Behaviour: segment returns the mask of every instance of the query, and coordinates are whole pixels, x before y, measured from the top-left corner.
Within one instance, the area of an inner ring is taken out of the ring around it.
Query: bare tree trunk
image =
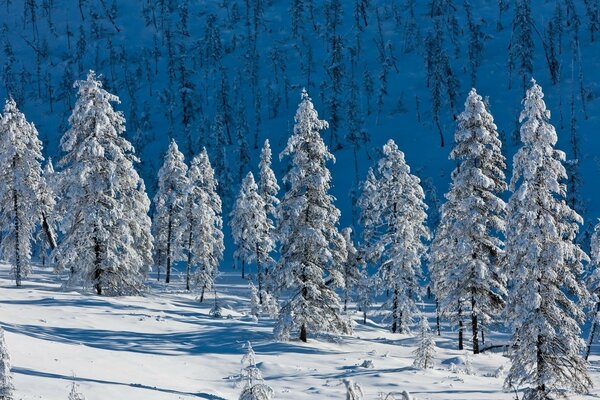
[[[166,278],[165,282],[170,284],[171,268],[171,248],[172,226],[172,206],[170,206],[169,213],[168,227],[167,238],[167,244],[166,267]]]
[[[18,200],[17,191],[13,190],[14,215],[15,237],[15,274],[16,286],[21,286],[21,272],[20,245],[20,226],[18,212]]]
[[[437,335],[440,336],[441,336],[440,316],[439,305],[439,301],[436,295],[435,305],[436,303],[436,319]]]
[[[395,333],[398,331],[398,311],[399,307],[398,300],[398,289],[394,288],[393,308],[393,312],[392,319],[393,317],[392,328],[392,332]]]
[[[463,335],[464,327],[462,317],[462,305],[459,300],[458,311],[459,326],[458,339],[458,347],[459,351],[464,349],[463,339]]]
[[[479,349],[478,326],[478,319],[477,315],[475,311],[476,303],[474,296],[472,296],[471,300],[472,310],[471,314],[472,326],[472,336],[473,350],[473,354],[479,354]]]
[[[192,258],[192,251],[191,251],[193,235],[193,218],[190,217],[190,225],[188,241],[188,246],[187,250],[188,252],[188,256],[186,270],[186,290],[189,291],[190,289],[191,264]]]
[[[599,301],[596,305],[596,310],[594,316],[593,315],[592,325],[586,349],[585,356],[585,360],[587,361],[589,357],[594,338],[596,331],[598,328],[598,314],[600,311],[600,303]]]
[[[263,283],[263,276],[262,265],[260,259],[260,249],[257,243],[256,245],[256,254],[257,272],[258,288],[259,300],[259,304],[263,304],[263,297],[262,293]]]
[[[245,259],[243,258],[241,259],[242,263],[241,274],[242,279],[245,279]]]
[[[102,295],[102,290],[101,279],[102,271],[100,267],[100,245],[97,238],[94,238],[95,247],[94,245],[95,258],[94,265],[95,263],[94,276],[94,286],[98,295]]]

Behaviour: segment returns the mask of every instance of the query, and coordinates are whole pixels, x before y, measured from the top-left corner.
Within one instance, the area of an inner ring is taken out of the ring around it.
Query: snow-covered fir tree
[[[356,288],[356,301],[358,309],[363,313],[363,324],[366,324],[367,314],[369,310],[373,303],[374,291],[372,278],[368,275],[367,267],[360,271],[360,277],[358,280]]]
[[[13,394],[14,390],[13,379],[11,368],[10,358],[6,344],[4,334],[4,329],[0,328],[0,400],[13,400]]]
[[[267,215],[264,199],[259,193],[257,184],[255,182],[253,174],[249,172],[243,181],[240,193],[235,203],[231,216],[230,222],[233,239],[237,247],[235,252],[235,256],[241,259],[243,263],[248,262],[256,262],[259,297],[262,304],[262,300],[264,285],[264,268],[273,262],[269,254],[274,250],[275,243],[271,235],[273,229],[273,225]]]
[[[346,400],[362,400],[364,399],[364,395],[361,386],[355,382],[349,379],[343,379],[343,382],[346,388]]]
[[[250,297],[250,314],[254,320],[258,320],[261,313],[261,307],[259,295],[259,291],[253,283],[252,281],[249,281]]]
[[[68,400],[86,400],[84,395],[80,392],[79,387],[75,382],[72,382],[69,393]]]
[[[261,151],[259,167],[260,172],[259,173],[258,190],[264,201],[265,205],[265,209],[269,218],[271,219],[273,225],[275,224],[276,208],[280,202],[277,196],[280,189],[275,174],[272,169],[272,153],[268,139],[266,139]]]
[[[240,382],[242,386],[242,390],[240,395],[239,400],[271,400],[274,396],[274,392],[272,388],[265,383],[260,370],[256,365],[256,355],[249,341],[246,346],[246,352],[241,361],[243,366],[240,375]]]
[[[595,303],[591,314],[592,323],[585,352],[585,359],[587,360],[590,354],[592,345],[599,329],[600,321],[600,223],[598,223],[595,228],[591,240],[591,261],[590,265],[592,269],[589,274],[588,281],[588,287],[591,293],[593,294]]]
[[[343,290],[344,295],[343,302],[343,310],[347,311],[348,304],[350,300],[350,293],[357,290],[358,283],[362,276],[361,273],[365,265],[363,258],[355,246],[352,237],[352,228],[348,227],[342,230],[342,234],[344,238],[347,251],[347,258],[343,266],[344,283]]]
[[[504,171],[505,163],[496,126],[481,97],[472,89],[465,103],[465,109],[458,117],[458,128],[455,133],[455,144],[449,158],[460,162],[452,174],[452,184],[446,196],[447,202],[442,207],[441,221],[430,254],[430,266],[434,288],[441,312],[454,320],[458,319],[458,307],[470,307],[472,332],[473,352],[478,355],[481,324],[489,324],[503,309],[506,295],[505,274],[502,263],[504,258],[502,241],[499,236],[505,231],[506,205],[499,196],[506,188]]]
[[[49,250],[54,250],[57,245],[56,230],[58,217],[56,214],[56,202],[57,182],[59,179],[54,170],[52,159],[49,157],[43,170],[43,183],[40,188],[41,218],[41,228],[38,232],[36,238],[40,243],[42,263],[45,266],[46,256]]]
[[[275,330],[277,338],[287,339],[292,331],[299,331],[300,340],[307,342],[308,332],[319,331],[337,333],[350,331],[349,321],[340,314],[340,300],[334,288],[343,285],[343,265],[347,256],[344,239],[337,229],[340,213],[333,203],[334,197],[328,193],[331,186],[331,175],[326,165],[327,161],[334,159],[321,138],[320,131],[328,127],[327,121],[318,119],[318,114],[304,89],[295,118],[294,132],[281,156],[291,156],[291,168],[284,178],[290,186],[278,208],[278,237],[280,241],[280,260],[273,274],[274,287],[285,297]]]
[[[588,257],[574,242],[582,218],[565,202],[567,176],[563,163],[566,154],[554,148],[558,138],[555,129],[549,122],[550,112],[546,108],[541,87],[534,80],[523,101],[524,108],[520,116],[521,125],[520,134],[523,145],[515,155],[511,189],[514,193],[509,200],[506,249],[510,277],[507,316],[513,327],[512,345],[510,355],[512,364],[505,381],[506,388],[525,388],[523,399],[528,400],[548,399],[563,396],[565,390],[584,394],[592,384],[587,372],[587,365],[580,353],[584,346],[579,325],[585,317],[581,303],[589,298],[589,293],[580,277],[583,262],[588,261]]]
[[[158,189],[154,198],[155,209],[152,224],[155,241],[154,248],[159,279],[161,266],[164,265],[166,275],[165,282],[169,284],[171,277],[171,268],[173,262],[184,260],[184,234],[183,230],[185,217],[185,208],[186,196],[188,188],[187,169],[184,159],[184,155],[179,150],[176,143],[173,139],[170,144],[161,167],[158,173]]]
[[[383,306],[391,313],[392,332],[408,332],[412,316],[416,309],[415,300],[418,295],[418,282],[421,275],[421,262],[427,248],[425,242],[430,236],[426,223],[426,205],[424,201],[425,196],[418,177],[411,174],[409,166],[405,162],[404,153],[400,151],[392,139],[383,146],[383,156],[378,164],[378,177],[370,171],[365,183],[359,204],[364,207],[361,219],[363,221],[368,250],[375,260],[382,260],[377,273],[378,288],[389,292],[390,296]]]
[[[78,98],[69,121],[70,127],[61,140],[62,149],[66,153],[61,162],[63,169],[60,174],[61,196],[60,201],[62,240],[56,250],[57,266],[70,272],[70,283],[81,283],[86,287],[92,285],[98,294],[119,295],[137,293],[142,289],[152,254],[151,224],[148,214],[150,204],[143,181],[133,167],[138,160],[134,153],[134,148],[122,135],[125,129],[123,114],[114,110],[111,103],[119,101],[118,97],[107,92],[94,72],[90,71],[86,80],[76,82]]]
[[[187,192],[187,215],[182,225],[184,232],[184,236],[187,240],[188,268],[191,275],[191,285],[201,289],[200,301],[203,301],[205,290],[213,290],[214,280],[218,273],[218,267],[223,257],[224,248],[221,217],[222,207],[221,200],[217,193],[217,182],[206,149],[203,148],[201,152],[192,159],[188,173],[189,181],[189,188]]]
[[[421,315],[419,326],[418,345],[417,349],[413,352],[415,359],[413,364],[416,368],[423,369],[429,369],[434,367],[434,363],[436,351],[436,346],[429,324],[425,315]]]
[[[0,225],[3,231],[0,247],[3,257],[13,265],[12,269],[17,286],[21,286],[22,279],[28,275],[31,269],[31,247],[32,238],[36,228],[42,221],[41,216],[45,210],[41,203],[45,186],[41,170],[42,152],[42,144],[38,137],[38,133],[34,125],[27,121],[23,113],[19,111],[13,98],[7,100],[0,120],[0,178],[3,183],[0,187]]]

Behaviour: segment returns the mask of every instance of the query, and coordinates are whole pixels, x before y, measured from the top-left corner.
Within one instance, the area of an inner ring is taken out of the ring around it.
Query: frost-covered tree
[[[0,225],[4,231],[0,245],[3,256],[13,264],[12,268],[17,286],[21,286],[21,280],[28,275],[31,269],[31,243],[36,227],[42,222],[40,218],[44,210],[41,203],[43,191],[45,187],[41,168],[42,154],[42,144],[38,137],[38,133],[34,125],[26,120],[24,114],[18,110],[15,100],[11,99],[7,100],[0,120],[0,178],[3,183],[0,187]]]
[[[425,196],[418,177],[411,174],[403,154],[391,138],[383,147],[383,156],[378,163],[378,176],[368,176],[367,181],[363,186],[363,193],[360,202],[363,212],[361,219],[364,223],[365,237],[369,250],[376,260],[381,261],[377,274],[378,289],[388,291],[392,295],[383,305],[389,312],[392,322],[392,332],[408,332],[412,315],[416,309],[415,300],[418,295],[418,285],[421,274],[421,261],[427,248],[424,242],[429,239],[430,235],[426,223],[426,211]]]
[[[446,196],[448,202],[443,205],[441,220],[430,255],[430,266],[434,288],[441,312],[454,320],[458,319],[458,306],[470,307],[472,332],[473,352],[479,354],[480,325],[489,323],[503,311],[506,294],[505,283],[503,243],[499,236],[505,231],[506,205],[499,196],[506,188],[504,171],[506,163],[501,151],[501,144],[496,126],[481,97],[472,88],[465,103],[465,109],[458,117],[458,127],[455,133],[455,144],[449,158],[460,162],[452,174],[452,184]]]
[[[84,395],[80,392],[79,387],[75,382],[72,382],[70,389],[68,400],[86,400]]]
[[[346,400],[362,400],[364,399],[364,395],[361,386],[355,382],[349,379],[343,379],[343,382],[346,387]]]
[[[546,108],[541,87],[534,80],[523,101],[524,108],[520,116],[522,146],[513,158],[514,168],[511,183],[513,194],[509,200],[506,249],[511,288],[508,299],[507,316],[513,327],[512,347],[510,354],[512,365],[505,381],[505,387],[525,387],[524,400],[548,399],[563,395],[565,390],[581,393],[586,392],[592,383],[587,373],[587,365],[580,353],[584,346],[579,325],[585,317],[581,303],[589,298],[589,293],[580,277],[583,262],[588,261],[587,255],[574,242],[582,218],[566,204],[566,181],[567,175],[563,163],[566,154],[554,148],[558,138],[555,129],[549,122],[550,112]]]
[[[334,289],[344,284],[342,270],[347,254],[343,237],[337,230],[340,212],[333,203],[334,197],[328,193],[331,186],[331,175],[326,165],[327,161],[334,159],[321,138],[320,131],[328,127],[327,121],[317,119],[318,115],[307,93],[303,90],[300,104],[296,113],[294,131],[280,157],[291,156],[291,168],[284,178],[290,186],[278,208],[278,235],[280,242],[280,261],[274,272],[273,283],[278,292],[286,295],[275,330],[276,336],[286,340],[292,330],[299,330],[300,340],[307,342],[308,331],[349,332],[349,323],[340,313],[339,297]]]
[[[230,224],[234,241],[237,247],[235,254],[243,262],[256,262],[257,270],[257,276],[259,295],[261,303],[263,294],[264,284],[264,268],[273,262],[269,254],[274,250],[275,243],[271,235],[273,229],[273,225],[267,216],[265,204],[263,198],[259,193],[257,184],[255,182],[253,174],[249,172],[244,180],[238,197],[231,215]]]
[[[271,400],[274,396],[274,392],[272,388],[265,383],[260,370],[256,365],[256,355],[249,341],[246,346],[247,352],[242,359],[241,362],[243,366],[240,375],[240,382],[242,386],[242,390],[240,395],[239,400]]]
[[[259,296],[259,292],[255,285],[254,285],[252,281],[249,281],[250,297],[250,315],[254,318],[252,319],[258,320],[261,312],[261,306]]]
[[[156,262],[159,275],[161,265],[163,261],[166,273],[165,283],[170,283],[172,263],[184,260],[184,242],[183,231],[185,216],[186,193],[188,189],[187,168],[184,159],[184,155],[179,150],[176,143],[173,139],[170,144],[161,167],[158,173],[158,189],[154,198],[155,209],[153,219],[153,231],[155,239],[155,248]]]
[[[355,246],[352,237],[352,228],[348,227],[342,230],[342,234],[344,238],[345,244],[347,251],[347,258],[343,265],[344,284],[343,289],[344,296],[343,301],[343,310],[347,312],[347,307],[350,300],[350,296],[351,292],[356,291],[359,281],[362,276],[361,272],[364,267],[364,263],[363,258]]]
[[[218,272],[218,266],[223,257],[224,248],[222,228],[222,205],[221,200],[217,193],[217,182],[206,149],[203,149],[200,154],[192,159],[188,173],[189,181],[187,195],[186,217],[183,224],[184,236],[187,240],[188,270],[191,275],[192,286],[201,288],[200,301],[203,301],[205,290],[213,290],[214,280]]]
[[[148,214],[150,204],[143,181],[134,168],[134,163],[138,162],[133,146],[122,135],[125,129],[125,120],[122,113],[114,110],[111,103],[119,101],[118,97],[107,92],[94,72],[90,71],[86,80],[76,82],[78,98],[69,120],[70,128],[64,135],[61,141],[62,150],[66,153],[61,162],[63,169],[60,173],[60,210],[63,217],[60,225],[64,238],[55,251],[59,269],[70,271],[69,283],[82,283],[85,287],[92,285],[98,294],[120,295],[138,293],[142,289],[152,256],[152,245],[151,224]]]
[[[597,333],[600,322],[600,243],[600,222],[595,228],[591,240],[591,263],[592,269],[588,278],[588,287],[590,291],[594,296],[595,305],[592,311],[592,323],[585,352],[585,359],[587,360],[590,354],[592,345],[595,337]]]
[[[4,329],[0,328],[0,400],[13,400],[13,394],[14,390],[13,379],[11,368],[10,358],[6,344],[4,334]]]
[[[415,359],[413,364],[416,368],[423,369],[429,369],[434,367],[434,362],[436,351],[436,346],[429,324],[425,315],[421,315],[419,327],[418,345],[417,349],[413,352]]]
[[[266,139],[263,146],[261,153],[259,167],[259,175],[258,190],[264,201],[265,205],[265,210],[270,218],[274,218],[276,212],[276,208],[280,202],[277,196],[280,188],[277,182],[277,179],[271,167],[272,161],[272,153],[269,141],[270,140]]]
[[[38,243],[41,261],[43,266],[46,266],[46,261],[49,251],[53,251],[57,247],[56,236],[56,224],[57,220],[56,209],[56,188],[57,179],[51,159],[49,157],[43,170],[43,183],[39,189],[41,212],[41,227],[36,234],[35,238]]]
[[[363,313],[363,324],[366,324],[367,314],[370,308],[373,303],[374,292],[372,279],[369,277],[368,272],[366,267],[360,273],[360,277],[358,280],[356,290],[356,301],[358,309]]]

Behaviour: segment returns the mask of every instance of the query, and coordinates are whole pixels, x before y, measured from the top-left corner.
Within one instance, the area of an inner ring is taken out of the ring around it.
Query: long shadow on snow
[[[225,400],[224,398],[214,395],[206,393],[199,393],[183,392],[172,389],[160,388],[157,387],[134,383],[127,383],[111,381],[89,378],[75,377],[52,373],[33,370],[27,368],[13,367],[12,370],[15,373],[25,375],[56,379],[61,379],[69,381],[87,382],[125,386],[157,391],[171,394],[191,396],[209,400]]]
[[[55,327],[31,325],[3,324],[5,330],[17,334],[22,334],[39,339],[53,341],[61,343],[83,345],[104,350],[121,351],[160,355],[240,354],[242,344],[249,340],[260,345],[262,353],[279,353],[283,352],[304,354],[313,353],[325,353],[326,351],[289,343],[271,343],[272,336],[270,332],[245,329],[230,324],[210,327],[206,329],[182,332],[152,333],[125,331]]]

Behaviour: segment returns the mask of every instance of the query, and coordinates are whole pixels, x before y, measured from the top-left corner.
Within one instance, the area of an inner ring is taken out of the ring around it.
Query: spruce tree
[[[3,233],[0,248],[5,259],[14,264],[12,269],[15,279],[16,285],[21,286],[22,278],[26,277],[31,270],[31,240],[37,226],[41,224],[41,216],[45,209],[42,205],[42,200],[48,200],[43,195],[45,187],[41,166],[42,156],[42,144],[38,137],[38,133],[34,125],[28,122],[18,108],[13,98],[7,100],[0,121],[0,178],[3,183],[0,187],[0,225],[3,229]]]
[[[286,294],[275,330],[277,338],[287,339],[291,331],[299,331],[300,340],[306,342],[309,331],[320,331],[336,333],[350,331],[349,322],[340,315],[339,297],[334,289],[343,285],[342,267],[347,254],[343,237],[337,230],[340,212],[333,203],[334,197],[328,193],[331,187],[331,175],[326,165],[327,161],[334,159],[321,138],[320,131],[328,127],[327,122],[320,119],[307,92],[303,90],[300,104],[296,113],[294,131],[281,155],[291,157],[291,168],[284,179],[290,186],[278,208],[278,235],[280,242],[280,261],[275,271],[274,283],[280,294]]]
[[[473,352],[478,355],[481,324],[488,324],[503,310],[506,297],[503,244],[499,236],[505,230],[506,205],[499,196],[506,188],[504,172],[505,163],[496,126],[481,97],[472,89],[465,103],[465,110],[458,116],[458,128],[455,134],[455,144],[449,158],[460,162],[452,174],[452,184],[446,197],[448,201],[442,208],[442,217],[430,255],[433,282],[441,313],[451,315],[458,312],[457,307],[470,307],[472,332]]]
[[[256,365],[256,355],[249,341],[246,346],[247,353],[244,356],[241,361],[243,366],[240,375],[240,382],[242,386],[242,390],[240,395],[239,400],[272,400],[274,396],[274,392],[272,388],[265,383],[260,370]]]
[[[183,155],[179,150],[176,142],[172,140],[165,156],[163,164],[158,173],[158,189],[154,198],[153,232],[155,237],[155,243],[154,248],[157,261],[158,274],[160,274],[160,265],[163,261],[166,273],[165,283],[170,283],[172,263],[184,260],[183,247],[183,229],[185,217],[185,209],[186,193],[188,189],[187,170]]]
[[[419,327],[419,334],[418,339],[419,341],[417,349],[413,353],[415,356],[414,367],[421,369],[429,369],[434,367],[434,362],[436,351],[436,347],[429,324],[425,315],[421,315]]]
[[[524,400],[549,399],[563,395],[565,390],[583,393],[589,389],[592,383],[587,373],[587,365],[580,353],[584,346],[579,325],[585,318],[581,303],[589,298],[589,293],[579,277],[582,272],[582,263],[588,261],[587,255],[574,242],[582,218],[566,204],[566,172],[562,163],[565,159],[565,153],[554,148],[558,138],[555,129],[549,122],[550,112],[546,108],[541,87],[534,80],[523,101],[524,108],[520,116],[522,146],[513,158],[514,168],[510,187],[513,192],[508,204],[508,215],[506,248],[511,290],[508,297],[507,316],[513,327],[512,346],[510,354],[512,364],[504,386],[525,388]]]
[[[125,129],[125,120],[122,113],[114,110],[111,103],[119,101],[118,97],[107,92],[94,72],[90,71],[86,80],[76,82],[78,98],[69,121],[71,127],[62,138],[61,145],[65,154],[60,163],[63,169],[60,173],[61,199],[60,208],[63,217],[60,225],[63,233],[62,241],[55,251],[59,267],[70,272],[69,283],[82,283],[84,287],[93,286],[97,294],[119,295],[139,293],[144,286],[144,281],[151,261],[152,239],[148,214],[150,204],[143,181],[133,166],[138,162],[133,146],[122,135]]]
[[[200,154],[192,159],[188,173],[189,181],[189,188],[187,192],[187,215],[183,223],[184,237],[187,241],[188,269],[192,287],[201,288],[200,302],[204,300],[205,290],[213,290],[214,282],[218,272],[218,266],[223,257],[224,248],[222,228],[222,205],[221,200],[217,193],[217,182],[206,149],[203,149]]]
[[[244,180],[238,197],[231,215],[230,224],[234,241],[237,247],[235,255],[244,262],[256,262],[257,270],[257,278],[260,302],[262,303],[264,284],[264,268],[273,262],[269,254],[274,250],[275,243],[271,236],[273,226],[271,222],[267,217],[265,204],[263,199],[258,192],[258,187],[255,182],[253,174],[249,172]]]
[[[591,271],[589,271],[588,283],[588,287],[590,291],[594,296],[595,305],[592,311],[592,323],[585,352],[585,361],[589,358],[593,342],[599,328],[600,322],[600,267],[599,269],[600,261],[600,223],[598,223],[595,228],[591,240]]]
[[[364,206],[361,220],[365,222],[365,236],[368,241],[367,245],[374,256],[374,260],[381,261],[377,274],[378,289],[386,291],[392,295],[383,305],[389,312],[392,323],[392,332],[408,332],[412,315],[416,309],[415,299],[418,295],[418,286],[421,275],[421,261],[427,248],[425,242],[430,236],[426,223],[426,205],[424,201],[424,192],[420,184],[420,179],[410,173],[410,169],[404,158],[403,154],[391,138],[383,147],[383,155],[378,164],[378,176],[369,176],[363,190],[362,198],[360,203]]]

